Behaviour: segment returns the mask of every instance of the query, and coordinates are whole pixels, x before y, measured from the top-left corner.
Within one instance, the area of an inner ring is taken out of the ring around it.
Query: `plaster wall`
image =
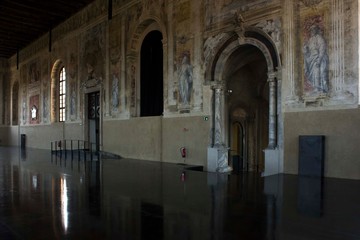
[[[162,120],[161,117],[145,117],[141,118],[137,118],[129,120],[115,121],[104,121],[103,126],[104,145],[103,148],[104,151],[114,153],[126,158],[134,158],[146,160],[157,161],[161,161],[161,124]]]
[[[109,121],[104,121],[104,151],[115,153],[121,155],[122,157],[176,163],[182,163],[205,166],[206,161],[207,147],[209,143],[209,133],[210,121],[204,121],[204,117],[185,117],[173,118],[151,117],[136,118],[131,120]],[[188,154],[185,159],[180,156],[180,147],[186,147]]]
[[[0,145],[2,146],[6,146],[8,145],[8,141],[9,135],[8,130],[9,128],[4,126],[0,126]]]
[[[180,163],[184,163],[188,164],[206,166],[207,164],[207,148],[209,145],[210,137],[209,133],[210,125],[210,120],[205,121],[204,117],[199,116],[197,117],[189,117],[167,118],[163,119],[163,162]],[[187,155],[185,159],[181,157],[180,152],[180,147],[185,147],[187,150]],[[206,119],[210,119],[209,117]]]
[[[216,1],[212,0],[196,1],[127,1],[114,1],[112,21],[107,21],[106,0],[98,0],[52,30],[52,50],[48,52],[48,35],[46,34],[19,52],[19,69],[17,69],[16,56],[0,63],[0,144],[17,146],[19,133],[16,126],[11,127],[11,86],[19,81],[19,120],[22,133],[27,135],[27,147],[49,149],[51,141],[63,139],[84,139],[86,126],[79,124],[85,120],[87,104],[83,94],[97,88],[101,93],[102,150],[118,154],[124,157],[183,164],[179,151],[180,147],[186,147],[189,153],[184,163],[206,165],[206,151],[210,141],[212,128],[213,92],[210,87],[219,80],[210,75],[231,36],[244,40],[244,30],[251,32],[261,32],[275,47],[282,60],[277,73],[278,87],[279,144],[281,152],[284,143],[284,168],[286,173],[297,173],[298,134],[324,134],[326,138],[326,156],[325,175],[333,177],[360,178],[359,163],[355,162],[359,152],[356,143],[360,140],[357,132],[359,119],[357,106],[358,102],[358,2],[349,0],[295,1],[266,0],[246,1]],[[140,118],[138,113],[140,74],[139,60],[141,43],[146,34],[153,29],[161,30],[163,37],[164,65],[164,117],[154,117]],[[326,66],[327,88],[318,92],[304,74],[304,48],[308,42],[311,27],[316,27],[320,30],[329,58]],[[66,123],[57,123],[56,79],[52,77],[63,64],[67,68],[68,88]],[[189,60],[193,83],[186,95],[191,97],[189,104],[185,104],[179,94],[182,63],[186,56]],[[30,108],[37,106],[39,115],[35,122],[30,119]],[[204,121],[203,116],[209,116],[209,121]],[[281,132],[284,123],[284,138]]]
[[[298,156],[299,158],[298,139],[299,135],[325,135],[325,176],[330,177],[356,179],[360,179],[360,147],[359,149],[360,136],[357,130],[360,120],[360,109],[324,111],[318,111],[291,113],[285,113],[284,120],[284,165],[285,173],[298,174]]]
[[[84,125],[80,123],[66,123],[64,126],[64,139],[73,140],[84,140]],[[59,140],[58,138],[57,140]]]
[[[0,129],[0,146],[16,146],[19,144],[19,140],[18,135],[19,137],[18,130],[18,126],[10,126],[12,127],[6,126],[1,126]]]
[[[72,139],[79,140],[80,136],[82,136],[82,128],[77,124],[70,124],[56,123],[51,125],[21,126],[21,134],[26,134],[26,146],[32,148],[47,149],[51,149],[51,141],[56,141],[64,139]]]
[[[17,126],[10,126],[8,130],[9,134],[10,133],[6,143],[6,145],[11,146],[17,146],[21,143],[19,142],[20,140],[19,131],[19,127]]]

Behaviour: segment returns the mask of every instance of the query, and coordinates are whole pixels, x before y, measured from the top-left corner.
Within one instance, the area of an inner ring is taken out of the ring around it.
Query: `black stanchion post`
[[[65,139],[64,141],[64,150],[65,160],[67,157],[67,149],[66,145],[67,143]]]
[[[62,145],[62,139],[61,141],[60,139],[59,144],[60,158],[62,158],[62,148],[63,150]]]
[[[51,142],[51,162],[53,162],[53,142]]]
[[[69,140],[71,141],[71,160],[73,160],[73,140]]]
[[[78,159],[80,162],[80,140],[78,140],[78,144],[77,148],[78,154]]]
[[[92,143],[90,141],[89,145],[90,143],[90,156],[92,162],[93,159],[92,147]]]
[[[85,145],[86,142],[84,141],[83,149],[84,155],[84,161],[86,161],[86,154],[85,147],[86,143]]]

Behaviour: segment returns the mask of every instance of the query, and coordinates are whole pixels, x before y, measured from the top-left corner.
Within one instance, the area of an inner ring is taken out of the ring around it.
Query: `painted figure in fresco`
[[[39,79],[40,73],[36,64],[37,63],[32,63],[29,68],[29,75],[30,79],[29,83],[31,83],[29,84],[37,82]]]
[[[44,122],[46,121],[48,114],[48,96],[46,88],[43,93],[43,116]]]
[[[192,72],[192,68],[194,68],[190,65],[190,61],[187,55],[184,55],[179,73],[179,83],[180,101],[185,105],[189,105],[192,88],[193,79]]]
[[[71,93],[71,97],[70,102],[71,102],[70,107],[70,115],[75,115],[76,113],[76,93],[75,88],[73,85]]]
[[[37,109],[35,105],[31,108],[31,116],[32,120],[38,119],[37,118]]]
[[[22,105],[22,116],[23,122],[25,125],[26,121],[26,101],[24,97]]]
[[[114,111],[118,108],[119,104],[119,98],[118,94],[119,96],[118,89],[118,81],[119,83],[118,79],[114,73],[113,77],[112,86],[112,106]]]
[[[305,42],[303,50],[304,54],[304,62],[305,78],[309,81],[316,92],[327,93],[328,91],[328,64],[327,45],[325,40],[318,25],[315,24],[310,27],[310,36],[307,42]]]

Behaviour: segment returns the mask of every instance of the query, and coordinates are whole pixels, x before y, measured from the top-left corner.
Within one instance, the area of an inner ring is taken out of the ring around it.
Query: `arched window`
[[[66,72],[64,67],[62,67],[60,72],[59,83],[59,120],[60,122],[64,122],[66,118]]]

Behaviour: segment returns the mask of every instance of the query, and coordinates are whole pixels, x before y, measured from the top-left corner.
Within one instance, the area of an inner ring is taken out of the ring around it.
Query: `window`
[[[66,79],[66,72],[64,67],[63,67],[60,72],[59,87],[59,120],[60,122],[64,122],[66,118]]]

